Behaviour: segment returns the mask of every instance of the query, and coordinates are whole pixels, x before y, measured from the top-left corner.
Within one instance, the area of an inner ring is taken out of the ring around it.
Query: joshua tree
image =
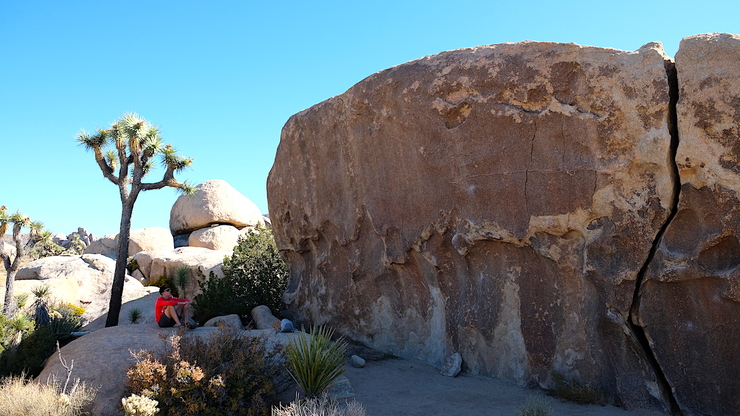
[[[169,144],[165,146],[161,140],[159,130],[147,121],[133,113],[125,115],[111,124],[111,128],[106,130],[100,129],[92,135],[82,130],[77,137],[78,142],[94,152],[95,159],[105,178],[118,186],[122,205],[119,237],[116,253],[116,263],[109,307],[106,323],[107,327],[117,325],[120,313],[128,252],[131,221],[134,205],[140,191],[159,189],[166,186],[176,188],[192,195],[195,189],[186,182],[178,182],[173,175],[189,166],[193,159],[175,155],[176,151]],[[143,177],[150,172],[153,165],[153,157],[160,155],[165,171],[161,180],[157,182],[146,183],[142,182]],[[118,167],[118,175],[114,173]],[[109,144],[112,148],[106,149]]]
[[[10,224],[12,224],[12,236],[15,248],[15,253],[10,252],[5,250],[4,242],[0,242],[0,258],[3,262],[7,274],[6,279],[6,285],[3,309],[2,313],[7,317],[12,318],[17,311],[15,300],[13,297],[15,276],[20,266],[21,260],[27,250],[31,248],[43,230],[43,225],[38,222],[33,222],[30,217],[24,215],[19,212],[12,214],[7,214],[7,206],[0,206],[0,237],[4,236]],[[30,229],[29,240],[24,244],[22,240],[21,233],[22,229],[26,227]]]

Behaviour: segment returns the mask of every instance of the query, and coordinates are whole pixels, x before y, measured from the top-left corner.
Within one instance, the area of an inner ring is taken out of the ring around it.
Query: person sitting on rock
[[[190,329],[195,328],[190,322],[190,301],[185,298],[176,298],[172,296],[170,287],[166,285],[160,288],[159,291],[162,296],[158,298],[155,304],[155,318],[159,326],[164,328],[176,325],[180,327],[186,327]]]

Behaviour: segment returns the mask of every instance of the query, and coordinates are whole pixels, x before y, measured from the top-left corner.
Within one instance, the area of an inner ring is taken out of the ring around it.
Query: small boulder
[[[224,257],[232,255],[232,251],[220,250],[211,250],[199,247],[181,247],[170,250],[146,251],[135,254],[133,259],[137,261],[140,270],[148,282],[153,282],[163,275],[172,276],[177,268],[183,266],[192,269],[193,287],[197,287],[197,284],[200,280],[197,272],[198,268],[206,279],[212,270],[217,277],[224,277],[221,269]]]
[[[358,368],[362,368],[365,366],[366,362],[364,359],[356,355],[352,355],[350,358],[350,363],[353,367]]]
[[[237,314],[230,314],[230,315],[214,317],[209,320],[202,325],[204,327],[216,327],[223,326],[230,327],[239,330],[243,330],[244,328],[240,318]]]
[[[264,305],[260,305],[252,309],[251,314],[257,329],[272,329],[281,328],[282,324],[280,320],[279,320],[273,315],[268,307]]]
[[[455,377],[461,372],[462,358],[459,353],[455,353],[445,358],[440,374],[450,377]]]

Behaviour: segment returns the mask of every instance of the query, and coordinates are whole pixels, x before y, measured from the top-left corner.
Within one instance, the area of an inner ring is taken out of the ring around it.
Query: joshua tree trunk
[[[24,248],[22,243],[20,234],[23,224],[21,223],[15,223],[13,227],[13,238],[16,250],[15,257],[11,263],[9,252],[2,256],[3,262],[7,273],[6,280],[5,293],[3,309],[3,315],[9,318],[14,317],[17,312],[17,309],[14,297],[14,284],[16,273],[20,266],[21,259],[24,253]]]
[[[118,321],[122,304],[122,299],[127,263],[131,221],[135,201],[138,194],[138,190],[129,195],[127,201],[122,201],[122,211],[120,227],[116,252],[116,263],[110,298],[108,314],[106,320],[106,327],[114,326],[118,325]]]

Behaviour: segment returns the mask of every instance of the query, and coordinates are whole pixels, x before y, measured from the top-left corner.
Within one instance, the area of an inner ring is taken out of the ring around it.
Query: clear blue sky
[[[447,1],[292,1],[272,2],[236,1],[44,1],[0,0],[0,204],[29,215],[55,233],[69,233],[83,226],[97,236],[118,232],[121,205],[116,186],[104,179],[91,154],[74,142],[79,129],[107,128],[109,123],[128,111],[138,113],[161,128],[164,140],[195,160],[193,167],[177,177],[196,183],[212,179],[224,179],[267,213],[266,179],[273,162],[282,126],[291,115],[344,91],[374,72],[440,51],[490,44],[528,40],[566,42],[633,50],[650,41],[662,41],[668,55],[673,56],[682,37],[700,33],[717,32],[740,33],[740,2],[734,1]],[[170,188],[142,193],[134,207],[133,228],[168,227],[169,210],[179,194]],[[157,172],[150,179],[159,180]]]

